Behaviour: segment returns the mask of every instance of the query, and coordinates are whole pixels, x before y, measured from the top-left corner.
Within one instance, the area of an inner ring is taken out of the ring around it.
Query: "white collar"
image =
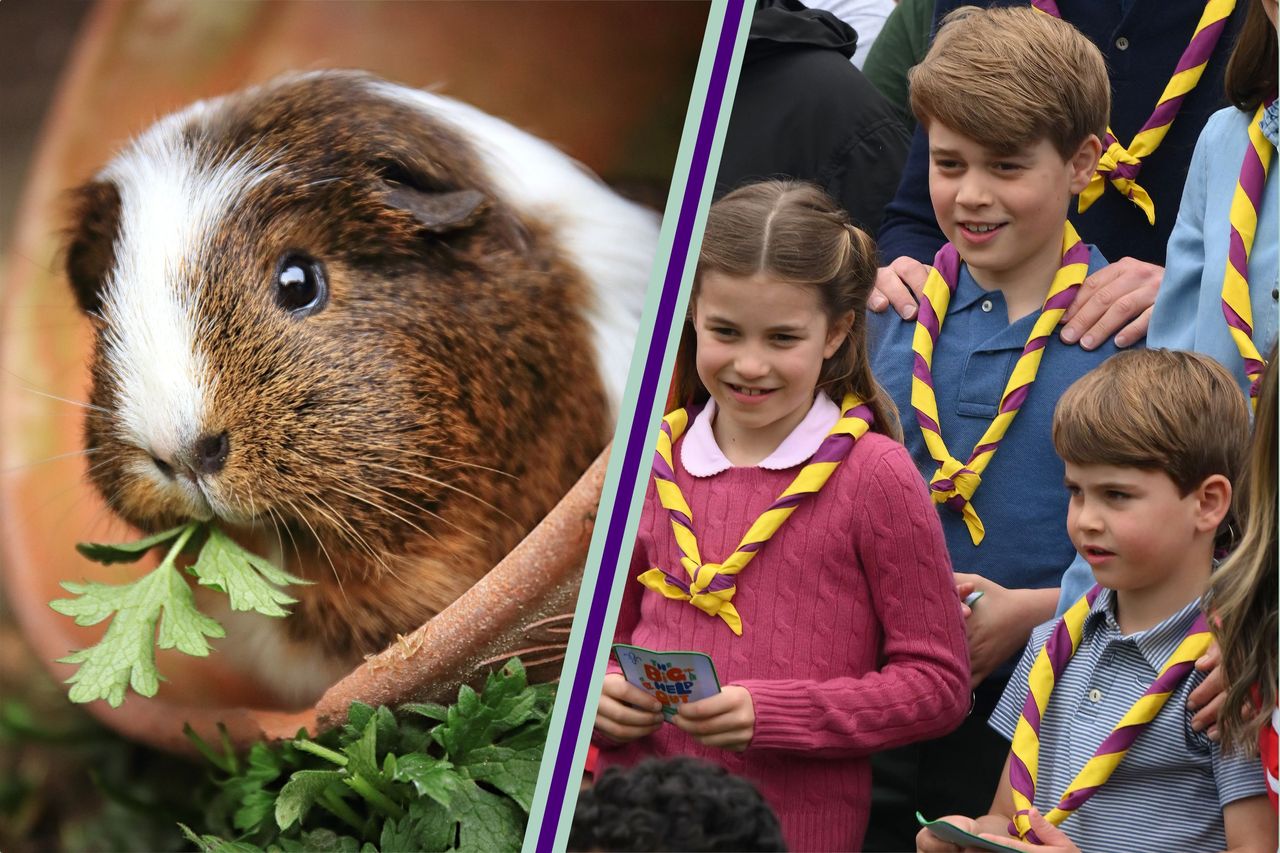
[[[802,464],[812,456],[840,417],[839,407],[824,393],[818,393],[811,408],[802,420],[774,451],[754,467],[772,470],[782,470]],[[695,477],[710,477],[734,467],[716,442],[712,427],[716,412],[715,400],[711,398],[686,431],[680,450],[680,460],[685,470]]]

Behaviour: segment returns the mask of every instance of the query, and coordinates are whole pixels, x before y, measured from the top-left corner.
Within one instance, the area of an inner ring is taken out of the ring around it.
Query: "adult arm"
[[[1166,267],[1149,328],[1148,346],[1194,351],[1199,317],[1200,294],[1205,262],[1205,215],[1208,167],[1208,134],[1203,134],[1197,143],[1166,254]]]
[[[859,503],[850,523],[867,589],[883,631],[880,669],[859,676],[828,679],[751,679],[735,682],[749,692],[754,705],[754,730],[750,750],[820,751],[831,756],[862,755],[951,731],[963,718],[969,706],[968,667],[963,627],[940,523],[906,449],[892,444],[851,484],[858,489],[856,496],[838,496]]]

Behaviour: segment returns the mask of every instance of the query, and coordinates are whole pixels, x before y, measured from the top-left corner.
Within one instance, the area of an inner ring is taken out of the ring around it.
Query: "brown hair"
[[[1101,464],[1163,471],[1171,478],[1184,497],[1215,473],[1234,482],[1242,467],[1249,430],[1249,409],[1233,377],[1209,356],[1181,351],[1154,349],[1118,353],[1077,381],[1063,394],[1055,410],[1052,433],[1055,450],[1067,462],[1082,465]]]
[[[924,60],[909,72],[911,109],[926,128],[933,119],[999,154],[1007,154],[1047,138],[1064,160],[1069,160],[1090,135],[1104,138],[1110,111],[1110,86],[1103,57],[1096,46],[1070,24],[1030,8],[979,8],[966,6],[947,14]]]
[[[1277,95],[1278,75],[1277,67],[1280,62],[1280,50],[1277,46],[1277,33],[1264,11],[1261,0],[1254,0],[1249,8],[1226,67],[1224,76],[1227,99],[1239,109],[1249,112],[1256,110],[1267,98]]]
[[[1262,381],[1248,465],[1240,488],[1235,491],[1237,515],[1244,531],[1239,546],[1213,576],[1205,605],[1222,651],[1222,667],[1227,690],[1218,721],[1224,750],[1256,754],[1258,730],[1267,722],[1269,710],[1276,705],[1277,639],[1277,575],[1280,569],[1277,553],[1277,446],[1280,436],[1277,427],[1277,352],[1273,349]],[[1253,706],[1253,714],[1247,717],[1243,707],[1248,703]],[[1256,699],[1249,696],[1255,688],[1260,693]]]
[[[901,432],[894,402],[873,378],[867,354],[865,310],[879,264],[873,239],[850,223],[847,213],[816,186],[797,181],[766,181],[741,187],[710,206],[693,285],[690,307],[678,349],[669,408],[705,401],[709,395],[696,372],[696,337],[691,320],[693,303],[698,297],[702,278],[708,271],[744,280],[760,273],[781,282],[816,286],[826,315],[831,322],[852,313],[852,328],[833,356],[823,362],[817,385],[838,403],[846,393],[856,394],[870,407],[875,417],[873,429],[901,441]]]

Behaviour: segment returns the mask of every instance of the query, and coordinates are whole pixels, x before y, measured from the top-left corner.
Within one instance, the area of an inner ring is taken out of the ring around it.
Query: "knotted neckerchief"
[[[736,636],[742,634],[742,619],[730,601],[737,590],[733,579],[777,531],[805,497],[818,492],[851,450],[856,440],[868,431],[873,421],[873,413],[857,396],[848,394],[841,404],[841,417],[794,480],[751,526],[734,552],[721,563],[704,563],[700,555],[690,510],[675,480],[671,449],[689,424],[691,416],[687,409],[676,410],[663,419],[653,466],[653,475],[658,498],[668,514],[681,555],[680,562],[688,579],[655,567],[638,576],[638,582],[668,598],[687,601],[709,615],[722,617]]]
[[[1151,225],[1155,224],[1155,206],[1148,193],[1136,181],[1143,159],[1150,156],[1161,144],[1187,95],[1196,87],[1235,6],[1235,0],[1209,0],[1190,40],[1151,115],[1127,147],[1122,146],[1109,127],[1102,142],[1104,149],[1096,171],[1087,187],[1080,195],[1078,209],[1082,213],[1100,197],[1108,180],[1145,213]],[[1062,18],[1055,0],[1032,0],[1032,7],[1055,18]]]
[[[1259,107],[1248,130],[1250,144],[1246,149],[1239,177],[1230,208],[1230,240],[1227,263],[1222,288],[1222,308],[1231,334],[1244,360],[1246,376],[1251,380],[1250,393],[1251,404],[1255,407],[1265,363],[1252,338],[1253,322],[1248,276],[1248,263],[1255,237],[1262,196],[1274,149],[1262,131],[1260,124],[1270,101]]]
[[[1041,723],[1056,681],[1079,646],[1086,618],[1101,589],[1097,584],[1066,612],[1055,627],[1032,665],[1028,679],[1029,690],[1012,740],[1009,775],[1015,811],[1008,832],[1035,845],[1043,843],[1030,828],[1029,810],[1034,803],[1039,756]],[[1164,664],[1156,678],[1146,691],[1124,715],[1070,784],[1055,807],[1044,817],[1057,826],[1088,800],[1108,779],[1134,742],[1157,715],[1175,689],[1194,668],[1194,663],[1208,648],[1211,638],[1205,616],[1201,612],[1193,621],[1186,635]]]
[[[929,483],[933,501],[961,513],[974,545],[980,544],[986,532],[971,502],[985,470],[1027,396],[1036,377],[1047,341],[1087,275],[1090,252],[1069,221],[1064,226],[1061,266],[1054,277],[1043,306],[1005,388],[996,415],[964,464],[952,456],[941,435],[931,366],[936,343],[959,278],[959,254],[949,242],[937,253],[922,295],[913,340],[914,362],[911,401],[927,448],[939,467]]]

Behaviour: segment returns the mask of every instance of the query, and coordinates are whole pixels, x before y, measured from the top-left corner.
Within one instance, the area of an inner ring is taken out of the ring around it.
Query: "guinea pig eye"
[[[301,253],[291,252],[285,254],[278,263],[274,287],[274,298],[278,306],[296,316],[303,317],[316,313],[323,308],[327,300],[327,284],[324,268],[320,262]]]

